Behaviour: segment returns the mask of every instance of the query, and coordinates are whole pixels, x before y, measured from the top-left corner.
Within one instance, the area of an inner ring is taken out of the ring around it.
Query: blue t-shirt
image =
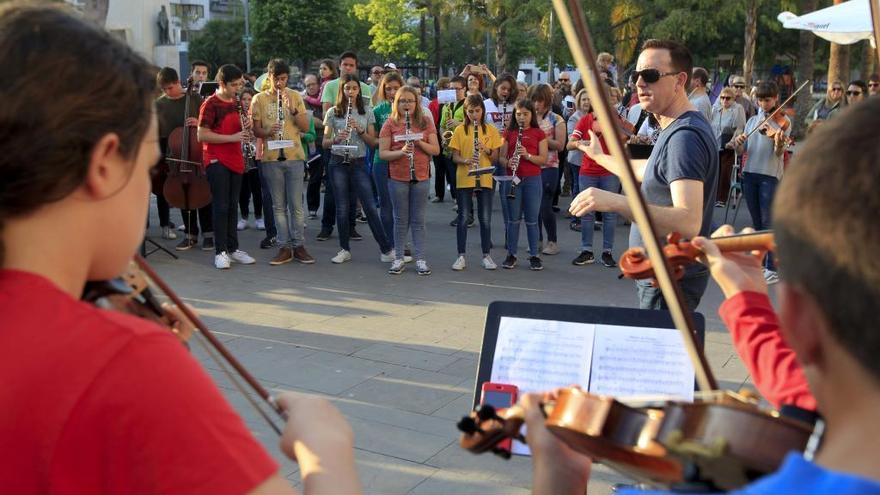
[[[687,179],[697,180],[703,182],[703,219],[699,234],[707,237],[710,233],[716,194],[719,170],[719,147],[712,128],[708,121],[697,111],[690,111],[683,114],[661,131],[647,163],[641,187],[641,192],[649,205],[668,207],[673,205],[671,195],[670,184],[676,180]],[[634,222],[631,227],[629,242],[630,247],[643,246],[642,239]]]
[[[779,470],[739,490],[730,493],[734,495],[825,495],[829,494],[840,495],[880,495],[880,482],[849,474],[834,472],[807,461],[799,453],[789,453]],[[633,490],[623,490],[619,495],[668,495],[669,492]]]

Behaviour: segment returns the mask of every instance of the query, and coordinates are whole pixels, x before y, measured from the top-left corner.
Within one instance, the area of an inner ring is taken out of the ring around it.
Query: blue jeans
[[[594,187],[599,189],[616,193],[620,185],[620,181],[618,177],[614,175],[600,176],[589,176],[581,175],[578,180],[579,184],[579,190],[585,190],[590,187]],[[607,252],[611,252],[613,247],[617,213],[602,211],[603,229],[603,251]],[[582,217],[582,228],[581,232],[582,250],[592,251],[593,228],[595,215],[591,212],[586,214]]]
[[[505,236],[505,248],[507,245],[507,228],[509,221],[509,204],[507,199],[507,195],[509,191],[510,182],[506,181],[494,181],[498,193],[500,204]],[[499,176],[506,175],[506,168],[499,161],[495,165],[495,170],[494,175]]]
[[[779,182],[776,177],[754,173],[744,172],[742,182],[743,194],[749,210],[755,230],[762,230],[769,229],[771,225],[771,206]],[[775,264],[773,258],[772,253],[768,252],[764,262],[764,267],[770,270],[775,270]]]
[[[541,170],[542,193],[540,205],[540,213],[539,240],[543,241],[543,229],[547,230],[547,241],[557,243],[557,233],[556,216],[552,209],[554,198],[558,188],[559,182],[559,168],[548,167]]]
[[[378,206],[380,219],[387,238],[393,238],[394,232],[393,214],[391,200],[388,183],[389,179],[388,162],[373,163],[372,175],[378,194]]]
[[[516,256],[518,244],[521,217],[524,215],[530,256],[538,256],[539,213],[541,204],[542,188],[542,181],[540,176],[523,177],[520,183],[515,189],[515,198],[507,199],[509,211],[509,220],[507,226],[507,247],[509,255]]]
[[[288,160],[286,161],[264,162],[263,171],[270,190],[279,246],[295,248],[303,245],[304,234],[303,229],[305,218],[303,203],[305,163],[301,160]]]
[[[336,221],[336,201],[333,189],[333,181],[329,169],[329,165],[331,161],[341,162],[341,158],[332,155],[329,149],[325,149],[322,153],[324,157],[324,163],[328,165],[325,174],[325,185],[324,202],[321,221],[322,229],[331,232]],[[353,189],[350,193],[348,203],[350,212],[349,216],[351,220],[349,227],[349,231],[354,228],[355,222],[355,207],[357,202],[354,195]]]
[[[265,169],[267,165],[261,161],[257,161],[256,164],[258,168],[261,187],[263,217],[266,229],[266,236],[269,238],[277,237],[277,231],[274,220],[273,206]]]
[[[570,170],[573,178],[571,186],[571,196],[573,200],[579,193],[583,189],[580,187],[579,174],[580,168],[580,164],[574,164],[566,161],[566,166],[570,167]]]
[[[456,231],[458,254],[463,255],[466,251],[465,247],[467,236],[467,218],[473,217],[473,193],[477,195],[477,214],[479,221],[482,254],[489,254],[491,246],[491,214],[493,189],[487,188],[458,188],[456,191],[457,195],[458,215]]]
[[[372,181],[367,171],[363,158],[352,159],[350,164],[341,164],[341,157],[333,155],[330,164],[330,174],[332,178],[333,190],[336,202],[336,221],[339,233],[340,248],[350,251],[350,240],[351,226],[354,220],[352,205],[350,201],[352,194],[361,201],[371,231],[382,253],[386,253],[391,250],[391,245],[384,233],[372,196]]]
[[[388,183],[393,210],[394,228],[394,243],[397,260],[403,260],[408,229],[412,229],[414,255],[416,260],[425,260],[425,241],[426,237],[425,224],[426,209],[430,180],[425,180],[413,184],[396,180],[390,179]]]

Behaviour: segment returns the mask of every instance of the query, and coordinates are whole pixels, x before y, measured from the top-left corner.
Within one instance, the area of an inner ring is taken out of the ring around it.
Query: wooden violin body
[[[163,193],[168,203],[173,207],[189,210],[200,208],[208,205],[211,201],[211,194],[210,187],[202,160],[202,147],[197,138],[197,134],[194,129],[186,125],[187,114],[181,127],[175,128],[168,137],[168,155],[166,160],[168,168],[167,177],[163,186]],[[190,106],[190,98],[195,86],[191,77],[188,82],[185,105],[188,113]]]

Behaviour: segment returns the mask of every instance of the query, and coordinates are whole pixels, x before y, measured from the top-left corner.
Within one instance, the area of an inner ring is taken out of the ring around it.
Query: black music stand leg
[[[144,237],[141,245],[140,252],[141,256],[146,259],[149,256],[159,251],[162,251],[176,260],[179,259],[178,256],[163,246],[157,243],[148,237]]]

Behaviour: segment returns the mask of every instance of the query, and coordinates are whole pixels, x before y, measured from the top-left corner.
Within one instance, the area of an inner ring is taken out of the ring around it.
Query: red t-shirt
[[[0,378],[0,492],[11,493],[95,494],[186,493],[241,494],[253,489],[278,471],[278,465],[257,442],[197,362],[171,333],[145,320],[101,309],[72,298],[43,277],[20,271],[0,270]]]
[[[219,134],[229,135],[237,133],[242,130],[240,118],[235,101],[225,102],[215,94],[209,97],[202,103],[199,116],[199,127],[203,127]],[[216,160],[235,173],[244,174],[244,159],[239,141],[230,143],[203,143],[203,163],[208,166],[212,160]]]
[[[395,141],[393,136],[405,134],[405,124],[396,122],[390,118],[383,124],[379,134],[379,138],[390,138],[390,150],[394,151],[402,149],[406,143],[402,141]],[[417,144],[414,148],[414,165],[416,178],[420,181],[430,180],[430,156],[423,151]],[[409,157],[403,157],[389,162],[389,175],[391,179],[404,182],[409,182],[411,174],[410,174]],[[424,122],[420,124],[415,122],[411,123],[411,133],[423,133],[426,142],[429,135],[437,133],[432,118],[423,114]]]
[[[540,151],[540,142],[546,139],[545,132],[538,127],[531,127],[524,130],[521,143],[530,155],[538,155]],[[526,159],[521,157],[516,175],[520,177],[537,176],[541,174],[541,167]],[[515,150],[518,130],[512,130],[506,129],[503,134],[503,138],[507,144],[507,156],[508,160],[512,157]],[[512,175],[511,167],[507,167],[508,175]]]
[[[570,140],[576,140],[589,139],[589,130],[593,130],[595,134],[599,137],[600,144],[603,152],[607,154],[608,150],[603,136],[598,127],[594,129],[595,118],[592,113],[588,113],[579,119],[574,130],[571,135]],[[600,165],[585,153],[583,153],[583,159],[579,171],[579,175],[592,176],[603,176],[612,175],[609,171]]]
[[[796,359],[795,353],[785,342],[780,332],[779,321],[767,295],[754,292],[742,292],[721,303],[719,314],[730,332],[737,352],[751,375],[757,389],[774,407],[789,404],[810,410],[816,410],[816,401],[810,390],[802,369]]]

